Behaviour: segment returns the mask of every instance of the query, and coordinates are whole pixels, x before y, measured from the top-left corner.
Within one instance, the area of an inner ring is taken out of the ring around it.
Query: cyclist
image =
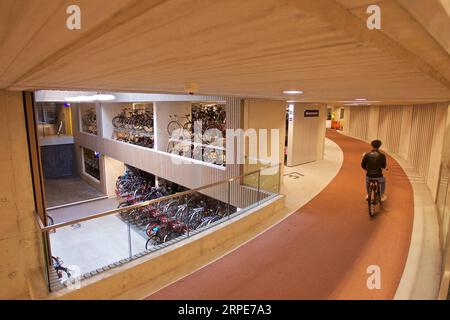
[[[386,169],[387,166],[386,157],[379,149],[383,143],[379,140],[375,140],[371,142],[372,151],[364,154],[361,164],[362,168],[366,171],[366,189],[367,193],[366,200],[368,199],[369,187],[369,180],[376,180],[379,182],[381,190],[381,201],[384,202],[387,198],[385,194],[386,184],[386,180],[383,174],[383,169]]]

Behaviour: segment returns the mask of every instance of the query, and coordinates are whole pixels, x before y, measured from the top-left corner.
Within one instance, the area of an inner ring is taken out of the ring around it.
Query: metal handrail
[[[213,183],[200,187],[181,192],[155,199],[149,200],[128,206],[105,211],[73,220],[48,226],[44,226],[39,216],[35,213],[41,232],[46,232],[50,231],[67,226],[94,219],[113,214],[121,212],[125,210],[131,210],[139,208],[164,201],[175,198],[191,194],[202,190],[238,180],[244,177],[260,172],[265,169],[272,168],[278,166],[278,174],[280,174],[280,169],[281,163],[270,166],[268,165],[257,170],[247,173],[228,179]]]

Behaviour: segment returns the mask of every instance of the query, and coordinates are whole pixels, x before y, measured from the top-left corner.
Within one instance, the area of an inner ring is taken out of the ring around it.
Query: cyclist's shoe
[[[387,200],[387,196],[383,194],[381,197],[381,202],[385,202]]]

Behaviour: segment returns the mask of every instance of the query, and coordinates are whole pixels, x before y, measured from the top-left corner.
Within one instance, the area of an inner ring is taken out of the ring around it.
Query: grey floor
[[[47,214],[52,217],[55,223],[61,223],[77,219],[98,213],[109,210],[116,209],[119,203],[116,198],[104,198],[84,203],[68,206],[63,207],[55,209],[47,210]]]
[[[60,257],[63,261],[65,266],[77,273],[77,269],[82,274],[98,269],[131,256],[145,250],[145,245],[147,238],[142,232],[133,228],[129,228],[127,223],[123,222],[116,214],[106,216],[86,221],[57,229],[56,232],[50,232],[50,240],[52,255]],[[71,206],[51,210],[47,213],[54,218],[55,223],[70,221],[75,219],[116,208],[118,203],[115,198],[109,199],[108,198],[88,202]]]
[[[46,208],[82,201],[96,198],[106,196],[77,176],[70,177],[53,179],[45,179],[44,183],[45,186]]]

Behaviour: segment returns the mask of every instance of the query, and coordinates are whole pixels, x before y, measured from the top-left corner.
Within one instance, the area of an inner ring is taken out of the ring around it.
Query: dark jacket
[[[369,153],[365,154],[362,160],[361,165],[363,169],[367,171],[366,176],[372,178],[378,178],[383,177],[383,174],[382,169],[385,169],[387,165],[386,160],[386,156],[382,153],[376,150],[373,150]]]

